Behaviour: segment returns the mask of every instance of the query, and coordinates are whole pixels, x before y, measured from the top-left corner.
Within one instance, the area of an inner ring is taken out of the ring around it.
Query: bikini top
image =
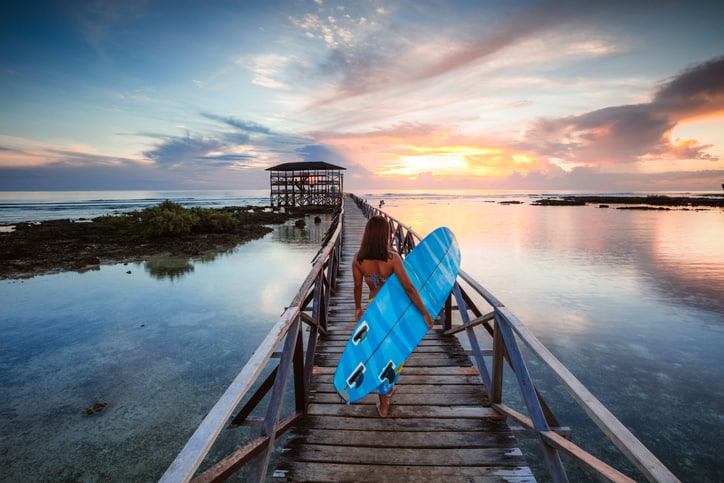
[[[387,281],[387,277],[375,274],[365,274],[364,276],[367,280],[371,281],[372,285],[375,290],[379,288],[381,285]]]

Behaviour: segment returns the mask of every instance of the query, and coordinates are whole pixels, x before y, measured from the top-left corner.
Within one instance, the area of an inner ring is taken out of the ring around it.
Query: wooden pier
[[[479,373],[455,336],[445,336],[439,326],[430,331],[407,361],[399,380],[388,417],[381,418],[376,409],[377,394],[372,394],[351,405],[344,404],[335,391],[332,382],[334,371],[347,341],[355,326],[352,273],[352,258],[359,245],[366,220],[361,211],[351,203],[345,215],[343,250],[335,292],[330,301],[327,335],[319,339],[314,366],[307,415],[292,431],[273,477],[279,481],[535,481],[504,417],[491,408]]]
[[[536,481],[506,421],[510,420],[536,439],[551,482],[569,482],[565,464],[573,464],[602,481],[632,483],[636,481],[571,440],[572,429],[561,425],[535,385],[520,348],[525,345],[530,355],[547,368],[589,418],[649,482],[680,482],[535,336],[512,311],[462,269],[436,328],[430,330],[405,364],[387,418],[378,416],[374,393],[351,405],[344,404],[333,388],[332,378],[338,361],[355,324],[351,267],[368,216],[381,213],[390,223],[394,248],[403,256],[412,251],[421,235],[351,194],[339,205],[324,243],[300,289],[247,362],[203,420],[161,478],[162,483],[223,481],[231,477],[249,481],[487,481],[527,482]],[[208,461],[209,452],[222,432],[244,426],[256,427],[257,437],[247,431],[230,453],[218,461]],[[525,403],[525,414],[507,405],[503,395],[505,373],[512,374]],[[465,351],[454,333],[467,338],[469,350]]]

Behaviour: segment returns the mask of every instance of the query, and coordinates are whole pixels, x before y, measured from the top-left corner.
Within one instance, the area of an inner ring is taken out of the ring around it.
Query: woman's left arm
[[[358,322],[362,316],[364,312],[361,305],[363,275],[361,266],[357,258],[357,254],[354,255],[352,268],[353,268],[354,297],[355,311],[355,321]]]

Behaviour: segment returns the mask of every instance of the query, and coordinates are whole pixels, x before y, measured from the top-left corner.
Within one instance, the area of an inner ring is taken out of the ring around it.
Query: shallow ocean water
[[[152,259],[144,263],[106,266],[82,274],[71,272],[0,283],[0,304],[3,308],[0,343],[0,453],[2,460],[1,481],[155,481],[161,476],[190,435],[241,368],[296,293],[309,270],[330,219],[325,215],[322,225],[315,225],[309,220],[305,230],[283,224],[263,239],[246,243],[229,252],[193,259]],[[97,401],[107,402],[106,410],[89,416],[82,413]]]

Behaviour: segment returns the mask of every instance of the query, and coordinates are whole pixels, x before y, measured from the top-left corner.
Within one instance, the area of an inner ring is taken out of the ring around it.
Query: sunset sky
[[[345,168],[345,190],[436,190],[445,189],[564,190],[605,192],[700,191],[721,192],[724,167],[724,2],[702,1],[363,1],[131,0],[27,1],[4,6],[0,24],[0,190],[217,189],[265,189],[269,183],[265,168],[286,162],[325,161]]]

